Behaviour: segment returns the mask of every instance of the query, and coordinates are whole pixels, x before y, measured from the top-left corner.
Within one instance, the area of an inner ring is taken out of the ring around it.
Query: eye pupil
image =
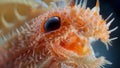
[[[46,21],[46,22],[44,26],[45,31],[47,32],[55,30],[59,28],[60,28],[60,18],[56,17],[52,17],[50,18]]]

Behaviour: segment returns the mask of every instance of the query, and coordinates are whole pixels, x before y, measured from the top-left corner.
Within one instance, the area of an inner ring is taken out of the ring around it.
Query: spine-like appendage
[[[24,53],[28,52],[28,49],[30,49],[31,45],[30,41],[31,43],[30,37],[32,36],[31,31],[32,30],[29,30],[30,25],[29,27],[28,24],[26,24],[24,25],[19,28],[8,34],[3,36],[2,38],[1,36],[1,40],[3,37],[3,40],[1,44],[0,45],[0,49],[1,47],[0,52],[2,49],[2,53],[0,55],[1,63],[0,61],[0,66],[7,67],[5,66],[9,67],[10,66],[11,67],[15,64],[13,64],[17,58],[23,55],[24,55]]]
[[[35,40],[41,35],[43,34],[38,34],[36,35],[38,28],[39,24],[38,26],[39,21],[37,16],[35,19],[34,19],[30,22],[25,23],[25,24],[11,33],[11,35],[4,35],[3,38],[7,36],[10,36],[5,39],[7,40],[1,41],[4,43],[0,44],[0,67],[5,68],[19,68],[17,67],[21,68],[25,68],[27,67],[31,68],[29,67],[35,68],[42,67],[46,66],[46,64],[51,63],[50,59],[51,60],[53,60],[53,58],[50,53],[49,51],[50,51],[48,47],[45,45],[49,44],[45,42],[46,41],[40,40],[41,41]]]
[[[15,1],[17,0],[10,0],[12,1],[7,0],[3,1],[4,0],[0,0],[0,8],[3,10],[0,10],[0,35],[3,34],[7,33],[13,30],[14,29],[18,28],[20,26],[26,22],[24,21],[29,21],[35,17],[39,16],[38,15],[43,13],[44,12],[49,10],[50,9],[52,8],[49,8],[48,3],[52,0],[48,1],[44,1],[46,2],[39,0],[41,1],[34,0],[36,1],[32,0],[27,1],[29,0],[22,0],[24,1],[19,0]],[[4,7],[7,6],[9,7]],[[8,11],[10,12],[5,12]]]
[[[35,33],[36,30],[40,28],[38,28],[38,23],[34,21],[29,22],[31,23],[26,23],[18,28],[5,35],[6,34],[2,35],[1,34],[0,41],[0,67],[5,68],[19,68],[17,67],[23,68],[28,66],[29,67],[34,67],[38,64],[43,65],[43,66],[41,66],[42,68],[44,65],[47,60],[45,59],[49,59],[47,55],[49,55],[48,52],[49,51],[45,45],[47,44],[43,44],[36,42]],[[14,12],[15,14],[17,19],[22,20],[23,20],[27,17],[24,16],[21,16],[16,8],[15,7]],[[3,15],[2,17],[2,21],[5,25],[9,27],[10,26],[6,20],[5,19]],[[36,3],[39,5],[45,7],[49,6],[47,5],[41,1]],[[37,45],[41,45],[41,46],[37,47]],[[54,3],[57,5],[56,3],[58,2]],[[38,19],[33,19],[36,20]]]
[[[34,44],[32,44],[34,39],[31,39],[31,38],[34,33],[35,32],[31,30],[33,30],[31,24],[31,23],[34,24],[31,22],[29,23],[25,23],[24,25],[10,33],[6,34],[8,35],[4,35],[0,38],[3,39],[2,43],[0,45],[0,53],[1,51],[0,56],[0,67],[5,68],[9,68],[7,67],[12,68],[16,67],[18,68],[21,64],[24,68],[25,64],[26,64],[26,65],[30,63],[26,62],[26,61],[31,59],[25,59],[30,57],[28,56],[31,56],[32,53],[33,55],[33,51],[32,46],[33,48]]]
[[[58,12],[61,11],[61,8],[56,10],[56,9],[47,13],[43,14],[43,16],[36,17],[35,19],[28,23],[25,23],[24,25],[10,33],[11,34],[3,35],[2,36],[0,39],[1,39],[5,40],[1,42],[0,47],[0,67],[5,68],[46,68],[50,67],[54,68],[58,67],[63,68],[73,67],[84,68],[96,68],[101,67],[105,64],[112,64],[103,57],[97,58],[92,53],[94,51],[89,51],[91,52],[87,55],[82,56],[82,54],[78,55],[80,54],[77,52],[81,52],[82,48],[81,47],[80,51],[74,49],[80,49],[76,46],[80,46],[77,44],[84,45],[88,45],[88,46],[84,47],[83,50],[87,50],[87,47],[89,47],[89,43],[90,42],[83,42],[85,41],[89,41],[89,38],[92,37],[96,39],[100,39],[103,42],[107,43],[112,40],[116,39],[117,38],[109,39],[109,33],[110,33],[117,29],[117,27],[112,30],[108,31],[109,27],[111,23],[114,19],[112,19],[107,25],[105,19],[104,21],[99,13],[99,1],[97,0],[96,6],[92,9],[92,10],[88,8],[86,10],[87,0],[81,1],[79,4],[77,2],[79,1],[77,0],[73,8],[73,5],[70,7],[63,8],[62,12]],[[43,23],[44,24],[48,16],[48,18],[55,15],[58,14],[58,18],[60,14],[61,22],[62,20],[64,24],[65,25],[61,26],[61,30],[51,33],[45,33],[43,27],[44,27]],[[55,2],[51,4],[56,8],[60,3]],[[19,19],[22,19],[16,10],[16,12],[15,13]],[[63,47],[67,45],[70,46],[74,46],[72,47]],[[77,29],[76,25],[80,27]],[[66,42],[70,44],[65,45]],[[63,20],[68,20],[64,22]],[[4,19],[3,17],[3,21],[5,22]],[[72,48],[73,48],[73,50],[69,49]],[[44,6],[46,5],[44,4],[43,4]],[[77,4],[79,5],[77,6],[76,6]],[[66,16],[63,15],[67,14],[66,15]],[[73,36],[74,34],[75,36],[75,37]],[[68,13],[66,12],[69,11]],[[66,38],[69,37],[71,38]],[[71,39],[71,44],[70,42]],[[67,41],[65,42],[62,41]],[[88,43],[88,44],[84,44],[87,43]],[[75,39],[75,43],[74,41]]]

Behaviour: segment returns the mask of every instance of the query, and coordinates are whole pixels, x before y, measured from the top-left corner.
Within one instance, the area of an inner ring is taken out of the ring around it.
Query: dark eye
[[[61,22],[59,17],[53,17],[49,18],[46,22],[44,26],[45,31],[47,32],[55,30],[59,28],[60,28],[60,22]]]

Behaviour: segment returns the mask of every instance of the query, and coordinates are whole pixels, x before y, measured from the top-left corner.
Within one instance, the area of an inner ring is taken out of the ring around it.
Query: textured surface
[[[43,24],[38,23],[41,22],[45,22],[47,16],[49,19],[49,16],[45,15],[41,16],[36,18],[32,25],[31,24],[27,24],[24,26],[23,31],[22,29],[21,31],[22,27],[20,29],[17,33],[13,34],[15,38],[11,39],[12,41],[7,42],[9,43],[4,43],[4,46],[7,46],[5,49],[8,48],[10,48],[8,53],[6,52],[5,52],[4,48],[2,50],[1,48],[1,54],[4,53],[6,54],[4,56],[5,62],[3,62],[3,59],[0,58],[2,60],[3,67],[5,63],[6,64],[10,67],[17,65],[20,67],[24,67],[26,64],[29,67],[33,66],[34,67],[38,65],[41,65],[38,67],[44,67],[45,64],[47,67],[46,62],[48,65],[52,63],[52,65],[50,66],[57,67],[54,65],[61,66],[66,67],[70,66],[70,67],[75,65],[76,67],[76,64],[73,64],[79,62],[80,66],[80,68],[83,67],[83,68],[87,66],[92,68],[95,67],[96,67],[96,65],[103,64],[105,64],[101,62],[104,62],[104,58],[98,58],[95,62],[99,63],[100,64],[94,64],[94,62],[95,61],[90,58],[90,60],[93,62],[94,65],[91,65],[88,60],[88,62],[86,62],[86,58],[87,60],[89,57],[80,58],[75,58],[73,57],[68,60],[72,60],[70,61],[66,61],[66,62],[62,61],[63,60],[65,60],[64,57],[69,57],[72,55],[66,56],[67,52],[66,49],[74,52],[74,53],[69,52],[72,54],[74,54],[76,53],[80,55],[84,55],[88,53],[85,53],[88,52],[89,48],[89,46],[87,51],[85,47],[85,52],[83,51],[82,50],[81,45],[78,50],[77,41],[78,41],[82,43],[82,42],[86,43],[88,42],[84,40],[86,40],[85,37],[82,37],[80,34],[80,40],[78,40],[79,38],[76,37],[79,37],[75,35],[78,33],[73,30],[79,27],[72,23],[72,27],[74,25],[75,28],[68,27],[67,23],[68,25],[69,23],[67,22],[71,22],[73,21],[77,23],[78,21],[79,23],[79,18],[76,19],[78,20],[74,20],[74,18],[70,18],[68,17],[61,20],[64,22],[63,20],[67,20],[66,24],[62,25],[69,28],[68,29],[63,27],[63,32],[60,32],[60,36],[62,34],[64,35],[61,36],[60,37],[58,32],[54,32],[47,35],[48,34],[42,36],[41,32],[42,30],[44,32],[44,29],[42,27]],[[95,29],[90,27],[90,26],[86,26],[89,28],[80,28],[80,30],[87,31],[89,32],[85,33],[80,33],[88,37],[92,35],[91,31],[90,33],[89,30],[90,28],[94,30],[97,30]],[[101,34],[97,35],[96,33],[93,33],[93,35],[95,34],[95,38],[100,38],[104,43],[108,42],[107,40],[109,36],[108,36],[105,38],[101,36],[105,34]],[[84,17],[83,16],[84,21],[89,21],[89,18],[85,17],[90,14],[84,13],[85,11],[83,10],[81,8],[81,15],[85,16]],[[74,14],[74,12],[76,13],[77,12],[73,9],[72,11],[70,10],[73,15],[69,15],[76,18],[77,17],[76,14]],[[97,18],[100,22],[101,21],[101,17],[96,15],[94,16],[93,14],[93,18]],[[76,42],[70,42],[66,41],[67,39],[68,36],[68,39],[72,39],[76,40]],[[50,47],[49,49],[49,45],[50,46],[53,46],[53,52],[50,50],[48,50],[52,48]],[[56,57],[56,53],[58,57],[62,56],[62,59],[58,58],[54,58]],[[56,11],[55,14],[52,15],[50,14],[50,16],[53,16],[58,14]],[[87,8],[86,12],[89,12],[91,14],[93,13],[88,11],[90,10],[88,9]],[[48,40],[51,39],[51,38],[58,39],[56,40]],[[65,54],[61,51],[65,49]],[[102,28],[102,30],[106,30],[106,26],[105,28]],[[60,59],[62,62],[60,65],[59,65]],[[83,24],[78,24],[80,25],[78,26],[83,26]],[[98,29],[98,25],[95,25],[95,28],[97,27]],[[19,36],[19,31],[22,35]],[[58,44],[62,46],[63,48],[61,48]],[[40,29],[38,28],[39,26],[40,25],[41,26]],[[100,23],[96,21],[99,25],[100,25]],[[74,46],[69,46],[73,44],[74,44]],[[15,50],[13,54],[12,50]],[[41,58],[43,58],[43,61],[41,61]],[[99,32],[103,33],[101,30]],[[30,29],[29,31],[29,26],[30,25]],[[28,42],[32,42],[33,43],[28,43]],[[49,43],[50,43],[52,44],[48,45]],[[55,56],[51,56],[51,54],[53,55]],[[61,40],[62,41],[59,41],[57,40]],[[49,62],[47,61],[52,60]],[[59,15],[58,15],[58,16],[62,17]],[[94,21],[92,20],[91,20],[92,22]],[[105,35],[107,35],[106,32]],[[83,38],[85,39],[81,39],[81,38]],[[47,44],[48,46],[46,48]],[[85,65],[83,63],[84,61]],[[70,20],[73,19],[72,21]],[[68,42],[69,44],[66,43]],[[40,59],[37,58],[39,57]],[[93,56],[92,58],[94,59]],[[76,62],[71,62],[74,61]],[[70,63],[65,63],[68,62]],[[33,15],[35,15],[34,13]],[[68,20],[66,19],[68,18]],[[28,28],[26,28],[27,26]],[[47,40],[45,40],[46,38]],[[83,45],[85,45],[84,43]],[[44,46],[45,44],[46,46]],[[72,49],[70,48],[72,47]],[[54,53],[55,51],[55,55]],[[48,57],[49,55],[49,59]],[[35,25],[34,23],[35,22]],[[31,40],[28,40],[29,39]],[[40,50],[42,51],[39,51]],[[40,56],[37,56],[38,55]],[[48,56],[45,56],[46,55]],[[75,61],[76,60],[78,61]],[[27,62],[24,62],[25,61]],[[42,62],[39,62],[40,61]],[[87,63],[89,64],[86,64]],[[67,64],[69,65],[66,65]]]

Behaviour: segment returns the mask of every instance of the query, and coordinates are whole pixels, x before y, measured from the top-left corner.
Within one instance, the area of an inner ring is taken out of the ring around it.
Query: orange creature
[[[68,3],[63,0],[59,0],[55,2],[52,2],[53,7],[48,11],[37,17],[31,21],[24,24],[24,25],[17,29],[18,30],[14,33],[10,34],[12,37],[2,44],[1,43],[2,47],[0,47],[0,67],[3,68],[51,68],[96,68],[101,67],[106,64],[111,64],[111,62],[107,61],[104,57],[100,57],[96,58],[94,54],[94,52],[90,44],[91,39],[95,39],[96,40],[100,39],[103,43],[108,44],[113,40],[117,38],[110,39],[110,33],[116,29],[117,29],[117,27],[110,31],[108,31],[110,25],[113,20],[106,24],[106,20],[103,19],[99,13],[99,1],[97,0],[96,6],[92,9],[88,8],[86,8],[87,0],[84,0],[83,4],[82,1],[77,5],[77,2],[71,1]]]

